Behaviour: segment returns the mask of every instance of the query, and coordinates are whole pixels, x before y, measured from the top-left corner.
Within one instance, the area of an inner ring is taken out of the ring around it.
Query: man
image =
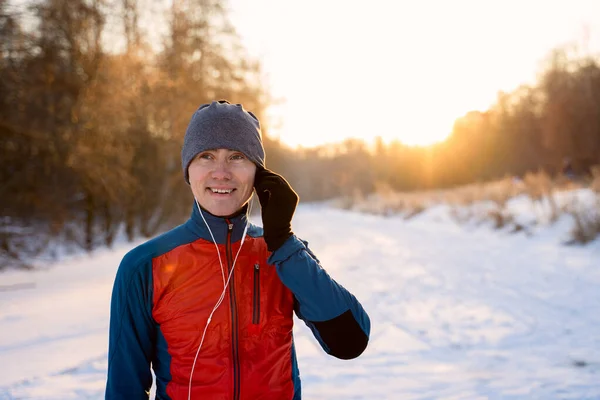
[[[284,178],[264,167],[264,155],[259,120],[240,106],[221,101],[201,106],[194,114],[187,129],[182,150],[182,164],[185,180],[190,185],[195,201],[191,218],[184,224],[135,248],[124,257],[118,270],[112,294],[106,399],[133,400],[147,398],[152,383],[151,366],[156,376],[157,399],[301,399],[300,381],[292,333],[294,312],[307,324],[322,347],[328,354],[341,359],[351,359],[360,355],[367,346],[370,330],[370,319],[355,297],[330,277],[304,242],[293,234],[290,224],[299,198]],[[248,204],[254,189],[257,193],[262,209],[263,230],[248,223]]]

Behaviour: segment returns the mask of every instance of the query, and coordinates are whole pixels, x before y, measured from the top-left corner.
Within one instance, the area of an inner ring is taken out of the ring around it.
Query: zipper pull
[[[230,223],[228,225],[228,230],[231,231],[232,231],[233,227],[233,225],[234,224]]]
[[[259,271],[259,265],[257,262],[254,267],[256,271]]]

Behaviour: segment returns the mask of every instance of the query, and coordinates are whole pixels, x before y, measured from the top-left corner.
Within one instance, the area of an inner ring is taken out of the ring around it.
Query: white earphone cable
[[[212,240],[215,246],[221,268],[223,284],[225,285],[225,278],[223,265],[218,246],[211,229],[204,216],[201,208],[197,199],[195,199],[195,202],[197,206],[199,212],[205,224],[206,225]]]
[[[244,229],[240,245],[235,257],[227,280],[225,282],[225,274],[223,265],[218,246],[213,234],[202,212],[199,202],[195,199],[196,204],[203,220],[207,227],[213,241],[215,245],[220,265],[224,287],[222,292],[217,302],[210,313],[202,335],[201,340],[194,358],[190,375],[188,391],[188,400],[191,400],[191,391],[193,374],[197,360],[199,354],[203,344],[208,327],[212,319],[213,314],[214,314],[223,301],[239,255],[247,234],[248,226],[249,224],[248,219],[251,212],[252,201],[249,202],[249,209],[246,215],[247,220]]]

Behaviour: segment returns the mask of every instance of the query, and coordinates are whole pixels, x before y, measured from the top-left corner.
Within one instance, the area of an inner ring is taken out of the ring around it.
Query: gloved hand
[[[264,235],[268,250],[272,252],[279,248],[292,235],[291,222],[296,207],[298,203],[299,197],[286,180],[281,176],[265,168],[259,167],[256,172],[254,185],[262,208],[262,216]]]

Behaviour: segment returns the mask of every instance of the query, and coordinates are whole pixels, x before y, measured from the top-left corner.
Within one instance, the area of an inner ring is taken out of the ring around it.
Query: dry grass
[[[592,180],[589,185],[592,190],[598,195],[600,195],[600,166],[596,166],[592,167]]]
[[[572,244],[586,244],[596,239],[600,234],[600,197],[597,197],[595,207],[590,208],[581,205],[574,201],[573,204],[568,207],[566,211],[570,214],[574,221],[574,225],[571,231],[571,240],[567,243]]]
[[[491,219],[494,225],[493,225],[495,229],[502,229],[514,223],[514,217],[511,213],[498,209],[494,209],[489,211],[487,215],[489,219]]]
[[[536,225],[552,224],[562,215],[570,215],[574,222],[571,243],[588,243],[600,235],[600,166],[593,170],[593,179],[584,183],[571,181],[564,179],[553,179],[543,171],[528,174],[522,179],[510,177],[484,184],[476,183],[445,190],[436,190],[416,192],[395,192],[389,185],[380,183],[376,185],[376,192],[368,195],[356,192],[352,195],[338,199],[334,204],[338,207],[365,213],[388,216],[397,214],[407,220],[413,218],[433,206],[442,204],[450,206],[450,216],[459,224],[476,224],[489,223],[494,229],[507,229],[512,232],[524,231],[528,233]],[[560,199],[570,198],[562,193],[589,186],[596,194],[596,205],[591,208],[582,204],[561,204]],[[535,220],[523,223],[518,222],[513,208],[509,207],[510,200],[521,195],[527,196],[531,201]]]
[[[377,183],[376,186],[376,192],[368,196],[364,196],[357,192],[352,196],[346,196],[336,200],[335,204],[340,208],[347,209],[370,214],[383,215],[387,216],[392,215],[401,215],[406,219],[412,218],[425,210],[431,203],[432,193],[425,194],[420,192],[402,193],[394,192],[388,184]]]
[[[590,208],[574,202],[568,207],[567,211],[573,218],[575,223],[571,233],[571,239],[570,243],[585,244],[595,240],[600,234],[600,166],[592,167],[592,177],[589,186],[596,194],[596,201],[594,207]]]
[[[553,182],[549,175],[543,171],[540,171],[536,173],[527,173],[524,178],[524,184],[525,193],[530,197],[532,201],[541,201],[544,197],[552,194],[554,186]]]
[[[540,172],[526,174],[524,178],[524,188],[525,192],[532,201],[534,209],[538,217],[538,222],[544,222],[544,215],[548,216],[547,220],[551,223],[557,221],[561,213],[561,211],[557,204],[554,194],[557,187],[549,175],[543,171],[538,171]]]
[[[571,214],[575,221],[575,225],[571,232],[571,239],[570,244],[586,244],[596,239],[600,234],[600,218],[598,213],[590,213],[572,212]]]
[[[357,205],[363,204],[365,201],[364,197],[361,191],[357,188],[349,195],[343,196],[334,200],[333,205],[338,208],[346,210],[350,210],[355,209]]]

